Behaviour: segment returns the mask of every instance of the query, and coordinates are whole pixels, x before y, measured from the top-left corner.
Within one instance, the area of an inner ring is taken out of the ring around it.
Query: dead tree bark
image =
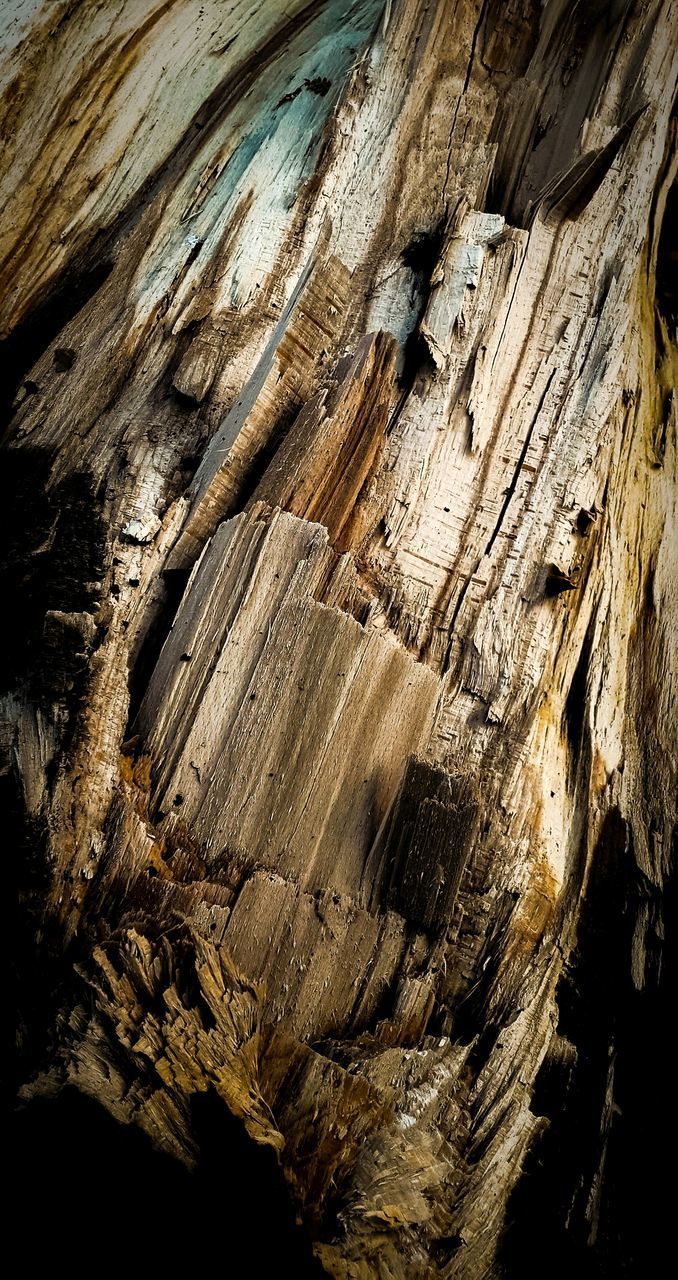
[[[28,946],[23,954],[22,1098],[71,1084],[188,1165],[200,1158],[192,1103],[209,1089],[257,1142],[275,1149],[322,1267],[345,1280],[537,1274],[528,1243],[542,1237],[554,1256],[616,1277],[644,1252],[656,1185],[649,1177],[669,1081],[662,1071],[676,785],[675,360],[671,286],[655,280],[671,257],[660,231],[675,163],[676,4],[666,1],[295,0],[57,3],[4,6],[2,317],[11,423],[4,463],[7,637],[3,783],[15,814]]]

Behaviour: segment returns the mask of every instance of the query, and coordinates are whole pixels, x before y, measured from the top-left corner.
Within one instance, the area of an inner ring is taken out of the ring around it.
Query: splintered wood
[[[664,210],[675,167],[676,3],[635,0],[616,6],[474,0],[330,0],[326,3],[47,4],[7,5],[3,92],[2,326],[17,379],[7,455],[8,588],[18,599],[0,736],[2,769],[25,819],[19,843],[44,870],[40,900],[29,882],[31,941],[47,966],[67,947],[45,1026],[27,1035],[24,1097],[72,1083],[190,1165],[200,1159],[190,1099],[213,1089],[255,1141],[274,1147],[321,1265],[338,1280],[475,1280],[500,1274],[521,1213],[602,1249],[621,1236],[609,1198],[608,1135],[622,1113],[611,1063],[640,1079],[624,999],[658,991],[676,788],[675,337],[656,279]],[[539,1150],[542,1202],[521,1172]]]
[[[137,726],[158,774],[154,802],[164,815],[159,828],[170,836],[178,828],[187,828],[209,870],[231,860],[274,870],[312,891],[326,887],[357,897],[364,860],[408,756],[429,733],[440,685],[433,672],[413,660],[392,638],[365,627],[316,597],[337,559],[323,527],[278,511],[270,520],[256,519],[254,512],[223,523],[199,562],[140,709]]]

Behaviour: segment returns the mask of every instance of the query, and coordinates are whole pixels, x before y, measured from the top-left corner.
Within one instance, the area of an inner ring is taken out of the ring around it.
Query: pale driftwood
[[[631,1179],[636,1115],[657,1046],[647,1010],[663,1010],[662,958],[676,788],[675,342],[654,287],[663,214],[675,167],[676,4],[664,3],[320,2],[72,4],[5,5],[2,327],[19,382],[10,434],[10,586],[19,591],[3,727],[5,777],[17,780],[36,861],[48,871],[45,893],[26,892],[47,967],[68,943],[70,974],[48,1012],[50,1051],[26,1008],[23,1097],[73,1084],[188,1164],[198,1159],[190,1099],[212,1088],[256,1141],[275,1148],[324,1269],[343,1280],[491,1276],[506,1268],[517,1194],[548,1218],[547,1240],[617,1274],[639,1244],[609,1188]],[[523,1172],[537,1152],[545,1170],[538,1191]]]

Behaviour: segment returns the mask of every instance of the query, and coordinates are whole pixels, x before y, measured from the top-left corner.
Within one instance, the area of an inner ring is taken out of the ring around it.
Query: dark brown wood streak
[[[21,902],[19,1100],[28,1117],[79,1095],[101,1134],[175,1195],[207,1197],[253,1159],[271,1193],[257,1207],[271,1231],[264,1274],[284,1273],[283,1238],[301,1228],[297,1270],[341,1280],[656,1275],[651,1256],[667,1223],[660,1172],[668,1149],[670,999],[675,971],[677,585],[675,196],[677,0],[315,0],[9,1],[1,17],[0,316],[5,414],[2,589],[7,619],[0,716],[0,778]]]

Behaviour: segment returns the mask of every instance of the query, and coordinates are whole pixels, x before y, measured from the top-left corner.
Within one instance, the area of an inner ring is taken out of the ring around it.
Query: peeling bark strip
[[[662,1066],[674,951],[677,643],[675,322],[667,200],[675,174],[676,0],[573,5],[562,0],[299,0],[36,3],[3,6],[0,303],[8,413],[2,579],[13,613],[3,678],[0,781],[14,832],[24,911],[20,1085],[24,1102],[74,1086],[188,1166],[206,1158],[194,1101],[204,1095],[277,1158],[320,1265],[338,1280],[422,1280],[541,1275],[546,1256],[587,1275],[654,1274],[648,1258],[659,1226],[661,1145],[670,1082]]]

